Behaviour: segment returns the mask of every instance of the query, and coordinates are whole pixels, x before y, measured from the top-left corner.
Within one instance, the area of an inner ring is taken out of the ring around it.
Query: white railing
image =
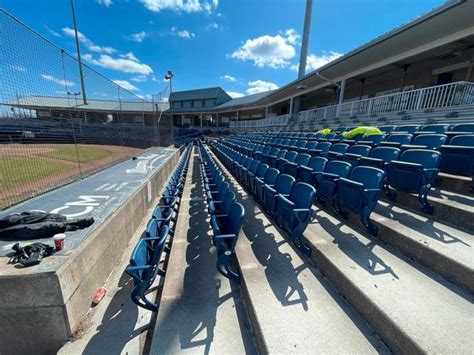
[[[468,82],[458,82],[447,84],[407,91],[361,100],[304,111],[299,112],[296,116],[296,122],[310,121],[340,117],[345,117],[378,114],[389,112],[403,112],[474,104],[474,83]],[[274,116],[256,120],[252,120],[234,121],[230,122],[230,127],[237,128],[256,128],[287,125],[290,122],[291,114]]]
[[[256,128],[276,126],[280,126],[287,125],[291,116],[289,113],[285,115],[275,116],[270,116],[265,118],[259,119],[251,120],[231,121],[229,127],[234,128]]]
[[[401,92],[372,98],[345,103],[338,105],[328,106],[312,110],[299,112],[298,117],[298,121],[310,121],[315,119],[343,117],[377,114],[388,112],[400,112],[429,109],[465,105],[474,104],[474,83],[466,82],[457,82],[454,83]]]

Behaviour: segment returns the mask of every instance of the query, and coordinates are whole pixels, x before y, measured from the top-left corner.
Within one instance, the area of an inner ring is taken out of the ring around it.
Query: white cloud
[[[130,80],[134,82],[146,82],[148,78],[147,77],[146,75],[138,75],[136,76],[131,78]]]
[[[217,30],[222,29],[222,26],[220,24],[216,23],[211,23],[209,24],[208,24],[206,28],[209,30]]]
[[[235,98],[239,98],[245,96],[244,94],[238,92],[226,91],[228,95],[235,99]]]
[[[146,100],[151,101],[152,99],[152,95],[149,94],[143,95],[136,94],[136,96],[137,96],[143,100]]]
[[[120,57],[128,59],[132,61],[139,62],[138,58],[132,53],[134,52],[129,52],[125,54],[121,54]]]
[[[215,15],[218,17],[222,17],[222,12],[221,14],[220,12]]]
[[[293,45],[296,41],[296,32],[290,29],[286,31],[283,36],[279,34],[275,36],[265,35],[253,39],[249,39],[238,49],[231,54],[231,57],[243,61],[253,61],[256,66],[261,67],[282,68],[290,65],[290,60],[295,56],[296,52]]]
[[[249,88],[245,91],[249,94],[255,94],[272,90],[274,90],[278,89],[278,86],[274,83],[268,82],[261,80],[255,80],[257,81],[252,81],[248,82]]]
[[[190,39],[195,37],[195,34],[186,30],[178,30],[178,28],[174,26],[171,29],[170,34],[174,36],[176,36],[187,39]]]
[[[120,71],[126,73],[132,73],[148,75],[154,72],[151,67],[145,64],[139,62],[137,58],[131,53],[129,53],[123,58],[114,58],[108,55],[104,54],[100,55],[98,59],[93,57],[91,54],[86,54],[83,56],[84,60],[92,64],[108,69]],[[130,59],[130,54],[132,55],[134,59]]]
[[[291,44],[297,44],[301,36],[297,34],[296,30],[295,30],[291,28],[285,31],[285,35],[287,39],[287,42]]]
[[[66,86],[73,86],[76,84],[73,82],[61,79],[55,78],[54,76],[47,74],[41,74],[41,77],[45,80],[53,82],[59,85]]]
[[[46,25],[44,26],[45,28],[48,32],[49,33],[54,36],[57,37],[61,37],[61,35],[57,32],[51,29]]]
[[[11,68],[16,71],[21,72],[26,72],[27,70],[24,66],[20,65],[11,65]]]
[[[314,71],[315,70],[340,57],[344,54],[342,54],[334,51],[328,51],[330,52],[325,52],[320,56],[313,54],[308,54],[307,59],[306,72]],[[298,64],[296,64],[291,66],[291,70],[298,71]]]
[[[126,80],[113,80],[114,83],[127,90],[131,91],[135,91],[139,90],[138,88]]]
[[[127,36],[126,35],[126,39],[139,43],[143,42],[146,36],[147,35],[145,31],[141,31],[143,32],[134,33]]]
[[[226,80],[232,82],[236,82],[237,80],[236,78],[230,75],[224,75],[220,77],[221,79]]]
[[[218,0],[213,0],[211,4],[209,1],[193,0],[138,0],[149,10],[155,12],[159,12],[163,10],[169,10],[179,12],[193,13],[204,12],[211,12],[214,7],[215,10],[218,6]]]
[[[108,7],[112,5],[112,0],[96,0],[97,3],[106,7]]]
[[[78,31],[78,37],[79,41],[85,45],[90,51],[100,53],[112,54],[116,52],[116,49],[115,49],[111,47],[101,46],[97,45],[83,34],[82,33]],[[75,38],[75,34],[74,29],[68,27],[64,27],[62,30],[64,34],[70,37]]]

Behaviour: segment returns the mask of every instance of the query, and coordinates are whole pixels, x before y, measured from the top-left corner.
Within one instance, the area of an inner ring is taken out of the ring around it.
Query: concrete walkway
[[[207,211],[196,151],[194,151],[190,161],[190,168],[185,186],[165,281],[150,352],[152,354],[173,354],[177,353],[208,354],[229,354],[256,353],[248,321],[241,297],[239,287],[231,284],[229,280],[218,274],[215,267],[216,257],[212,243]]]

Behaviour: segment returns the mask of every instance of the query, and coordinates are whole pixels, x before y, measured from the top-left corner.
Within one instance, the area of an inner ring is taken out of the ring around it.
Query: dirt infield
[[[9,145],[0,145],[0,210],[36,195],[93,173],[124,159],[131,157],[140,153],[142,149],[115,146],[97,145],[77,145],[77,151],[73,145],[50,144],[46,145],[32,145],[13,144]]]

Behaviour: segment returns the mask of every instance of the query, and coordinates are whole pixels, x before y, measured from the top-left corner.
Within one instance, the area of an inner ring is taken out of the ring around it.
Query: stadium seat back
[[[456,136],[452,138],[449,145],[458,146],[474,147],[474,134],[472,135],[462,135]]]
[[[420,125],[402,125],[397,127],[396,131],[401,132],[406,132],[411,134],[418,131],[420,129]]]
[[[297,156],[294,162],[295,164],[299,165],[303,165],[307,166],[311,158],[311,157],[309,154],[303,153]]]
[[[256,170],[255,176],[260,178],[264,177],[265,174],[269,167],[267,164],[260,164],[258,167],[257,172]]]
[[[276,180],[275,185],[275,189],[278,193],[283,194],[289,194],[291,190],[292,186],[295,181],[295,179],[293,176],[285,174],[280,174]]]
[[[362,156],[368,156],[371,150],[371,147],[367,145],[358,144],[354,144],[356,145],[351,146],[348,151],[347,153],[354,154]]]
[[[447,132],[449,128],[449,124],[432,124],[430,125],[426,125],[422,127],[420,131],[425,132],[433,132],[437,134],[443,134]]]
[[[413,139],[413,135],[411,134],[397,133],[393,133],[395,134],[390,134],[385,140],[385,142],[395,143],[399,143],[401,145],[410,145]]]
[[[463,132],[474,133],[474,123],[469,123],[465,124],[457,124],[452,127],[450,131],[455,132]]]
[[[297,182],[293,184],[291,189],[289,199],[294,203],[296,208],[310,208],[314,200],[314,196],[316,192],[315,188],[307,183],[301,182]]]
[[[416,149],[411,149],[402,153],[400,157],[400,161],[412,163],[417,164],[421,164],[424,168],[431,169],[439,167],[440,153],[432,150]]]
[[[337,153],[344,154],[348,151],[349,147],[349,144],[343,143],[337,143],[333,145],[332,145],[330,149],[328,150],[331,152]]]
[[[424,135],[419,135],[415,137],[412,143],[414,145],[418,145],[425,146],[429,149],[437,149],[442,145],[446,143],[448,137],[446,135],[442,134],[422,134]]]

